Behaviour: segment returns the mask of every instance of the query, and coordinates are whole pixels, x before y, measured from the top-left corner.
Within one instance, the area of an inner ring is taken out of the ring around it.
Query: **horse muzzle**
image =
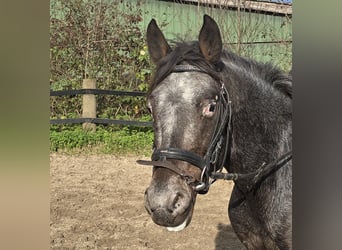
[[[190,223],[195,203],[196,193],[178,176],[171,176],[167,182],[159,182],[155,180],[152,180],[151,185],[145,190],[145,207],[154,222],[158,225],[166,227],[171,231],[179,231],[185,228]],[[155,174],[159,174],[157,170]]]

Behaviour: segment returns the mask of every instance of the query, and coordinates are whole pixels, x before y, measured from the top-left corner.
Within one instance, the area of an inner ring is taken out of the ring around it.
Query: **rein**
[[[273,162],[267,165],[262,165],[259,169],[254,172],[246,174],[230,173],[222,173],[223,167],[230,148],[230,144],[231,118],[232,114],[231,103],[228,92],[224,85],[223,81],[221,79],[217,82],[221,83],[220,89],[220,93],[217,98],[218,114],[218,118],[213,135],[210,141],[210,144],[203,158],[202,157],[192,152],[178,148],[173,148],[157,149],[152,153],[151,160],[152,161],[138,160],[137,164],[166,168],[178,174],[184,178],[189,185],[193,186],[194,190],[200,194],[204,194],[208,192],[210,185],[218,179],[229,180],[248,180],[252,179],[247,188],[253,187],[272,171],[286,164],[292,157],[292,152],[289,152]],[[168,160],[178,160],[187,162],[195,166],[201,170],[201,178],[198,182],[196,178]],[[171,72],[189,72],[194,71],[209,74],[196,66],[190,65],[176,65]]]
[[[256,170],[250,173],[243,174],[235,173],[226,173],[216,172],[211,173],[211,178],[216,179],[239,181],[245,181],[246,183],[245,187],[246,189],[246,193],[251,192],[254,187],[270,174],[277,170],[283,166],[292,159],[292,151],[289,151],[277,159],[273,161],[268,164],[264,163]]]

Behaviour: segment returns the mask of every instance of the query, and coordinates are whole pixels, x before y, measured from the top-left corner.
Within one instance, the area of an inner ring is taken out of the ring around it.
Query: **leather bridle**
[[[223,81],[219,78],[220,90],[219,96],[217,96],[217,105],[218,119],[208,149],[203,157],[190,151],[178,148],[169,148],[155,149],[152,154],[151,161],[139,160],[136,162],[142,165],[146,165],[168,169],[183,177],[189,185],[193,187],[194,191],[200,194],[204,194],[208,192],[210,185],[218,179],[231,180],[235,181],[240,179],[247,180],[251,179],[250,186],[252,187],[264,177],[270,173],[274,168],[285,165],[288,161],[292,159],[292,152],[290,151],[275,161],[267,165],[263,164],[259,169],[251,173],[246,174],[230,173],[222,173],[223,167],[230,150],[231,124],[232,110],[228,92],[224,85]],[[200,169],[201,171],[201,177],[199,181],[194,176],[176,165],[170,160],[177,160],[186,162]],[[193,71],[210,74],[196,66],[183,64],[181,65],[176,65],[171,72],[188,72]]]

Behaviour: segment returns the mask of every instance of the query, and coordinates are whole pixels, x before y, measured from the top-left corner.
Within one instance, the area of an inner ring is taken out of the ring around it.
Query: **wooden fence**
[[[83,95],[82,108],[82,117],[78,118],[54,119],[50,119],[50,124],[81,124],[85,130],[94,130],[97,124],[113,124],[133,126],[145,126],[147,127],[152,126],[152,122],[148,121],[122,120],[112,119],[96,118],[96,95],[105,95],[128,96],[136,97],[139,96],[146,96],[146,92],[132,91],[126,91],[108,90],[96,89],[96,81],[93,79],[84,79],[82,85],[82,89],[76,90],[72,90],[50,91],[50,96],[64,96]]]

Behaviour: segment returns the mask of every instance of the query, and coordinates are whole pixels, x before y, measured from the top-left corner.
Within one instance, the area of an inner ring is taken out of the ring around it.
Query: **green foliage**
[[[99,126],[97,127],[96,132],[87,132],[83,130],[81,126],[67,127],[52,126],[50,133],[50,151],[68,151],[70,152],[79,150],[86,151],[88,150],[94,153],[109,153],[113,154],[134,153],[150,153],[153,141],[153,132],[151,128],[146,128],[122,127],[120,130],[118,127],[106,128]]]
[[[146,91],[151,76],[152,68],[147,51],[145,35],[141,30],[142,13],[141,2],[89,0],[51,0],[50,5],[50,66],[51,70],[50,85],[51,90],[81,89],[82,78],[95,78],[99,89],[131,90]],[[118,115],[125,115],[134,118],[148,114],[145,108],[145,100],[141,98],[136,98],[101,95],[97,97],[98,117],[112,118]],[[59,118],[63,117],[70,118],[77,117],[82,113],[81,97],[50,97],[51,102],[50,109],[52,118]]]

